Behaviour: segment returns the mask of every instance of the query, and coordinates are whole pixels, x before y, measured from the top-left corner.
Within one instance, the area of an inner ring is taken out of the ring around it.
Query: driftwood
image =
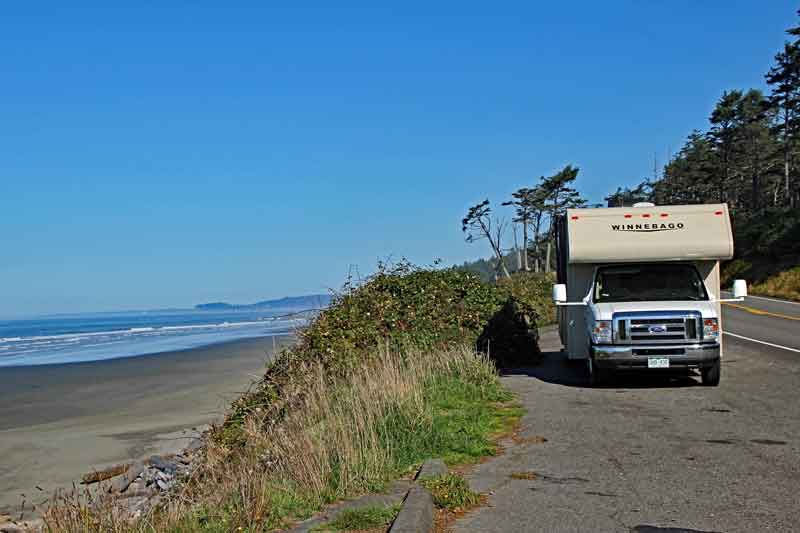
[[[122,464],[116,465],[104,469],[91,472],[82,476],[81,480],[81,484],[90,484],[104,481],[127,472],[130,467],[130,464]]]

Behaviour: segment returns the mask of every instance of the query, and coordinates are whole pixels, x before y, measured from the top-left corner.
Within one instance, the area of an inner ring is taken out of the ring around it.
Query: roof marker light
[[[669,216],[669,214],[667,213],[662,213],[659,215],[663,218],[665,218]]]
[[[649,214],[642,214],[642,217],[645,218],[650,218],[651,215]]]
[[[580,218],[577,216],[571,216],[571,219],[573,220],[577,220]]]
[[[632,215],[630,214],[626,214],[625,213],[624,218],[628,219],[632,218]]]
[[[723,213],[723,211],[715,211],[715,213],[713,214],[718,215],[722,215]]]

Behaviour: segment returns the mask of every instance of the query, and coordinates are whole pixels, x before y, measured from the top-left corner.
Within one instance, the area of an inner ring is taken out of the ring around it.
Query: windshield
[[[695,267],[691,265],[681,264],[644,264],[636,265],[601,267],[597,272],[594,288],[594,302],[651,301],[709,300],[703,283]]]

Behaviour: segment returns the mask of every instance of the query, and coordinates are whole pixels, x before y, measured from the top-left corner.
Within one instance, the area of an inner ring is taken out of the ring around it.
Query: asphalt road
[[[488,505],[456,521],[454,531],[750,531],[800,531],[800,305],[750,298],[740,307],[724,306],[725,350],[720,387],[701,387],[698,376],[663,377],[645,373],[625,377],[604,388],[588,388],[583,366],[566,365],[555,330],[543,331],[541,347],[547,352],[542,365],[514,371],[503,379],[529,410],[515,439],[505,442],[506,453],[474,468],[468,477],[474,489],[489,494]]]

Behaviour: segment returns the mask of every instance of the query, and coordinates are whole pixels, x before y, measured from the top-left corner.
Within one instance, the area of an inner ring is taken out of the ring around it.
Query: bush
[[[529,347],[522,350],[525,355],[538,353],[535,334],[538,323],[550,323],[555,315],[549,300],[552,283],[552,275],[526,273],[517,275],[496,286],[484,283],[473,274],[453,269],[441,270],[421,269],[404,262],[396,266],[380,265],[377,273],[358,286],[347,284],[328,309],[322,312],[311,326],[300,333],[298,343],[281,354],[267,370],[264,378],[255,390],[243,396],[234,403],[220,431],[215,433],[215,438],[228,445],[235,445],[239,441],[244,420],[257,409],[268,412],[265,418],[263,411],[259,416],[269,424],[282,417],[296,405],[302,405],[302,391],[287,395],[284,385],[289,377],[301,374],[308,363],[320,364],[326,376],[346,376],[380,351],[401,350],[407,346],[436,348],[475,343],[481,337],[478,347],[498,346],[508,341],[504,330],[495,328],[497,320],[487,332],[490,321],[509,301],[519,311],[506,315],[507,319],[520,321],[506,326],[535,333],[526,337]]]
[[[556,310],[552,300],[552,287],[555,282],[555,274],[549,273],[517,272],[509,278],[498,280],[498,289],[508,298],[517,301],[521,309],[530,315],[531,319],[535,326],[542,326],[556,323]]]

